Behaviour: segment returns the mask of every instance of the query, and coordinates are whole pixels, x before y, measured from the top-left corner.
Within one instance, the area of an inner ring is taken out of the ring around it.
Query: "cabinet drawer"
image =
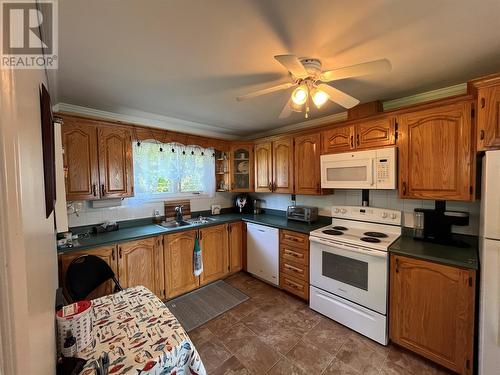
[[[280,243],[307,250],[309,249],[309,235],[286,230],[280,230]]]
[[[309,284],[305,281],[286,275],[282,273],[280,276],[280,285],[283,289],[304,299],[308,301],[309,295]]]
[[[284,274],[303,280],[307,282],[309,279],[309,267],[302,264],[291,262],[285,260],[281,260],[281,272]]]
[[[305,249],[298,247],[289,246],[285,244],[280,244],[280,257],[282,261],[289,261],[300,264],[308,266],[309,264],[309,253],[308,249]]]

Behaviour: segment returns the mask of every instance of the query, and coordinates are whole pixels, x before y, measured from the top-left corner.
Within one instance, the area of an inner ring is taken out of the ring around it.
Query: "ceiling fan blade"
[[[294,76],[298,78],[305,78],[309,76],[309,75],[305,68],[300,61],[295,55],[277,55],[273,57],[280,63]]]
[[[282,90],[287,89],[295,85],[295,83],[289,82],[278,85],[259,90],[243,95],[237,97],[236,99],[237,101],[241,101],[259,96]]]
[[[320,75],[320,80],[326,82],[348,78],[361,76],[373,74],[378,74],[387,72],[391,71],[392,67],[390,61],[386,59],[383,59],[354,65],[333,70],[325,71]]]
[[[356,98],[354,98],[347,94],[329,85],[325,84],[320,84],[317,88],[328,94],[330,100],[337,103],[342,106],[348,109],[353,107],[360,103]]]
[[[291,96],[290,98],[286,103],[281,112],[279,116],[280,119],[288,118],[291,114],[292,112],[292,108],[291,103],[292,105],[292,101]]]

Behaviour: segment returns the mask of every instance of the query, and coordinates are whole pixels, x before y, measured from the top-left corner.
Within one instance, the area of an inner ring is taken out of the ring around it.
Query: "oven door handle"
[[[345,250],[366,255],[378,257],[383,258],[387,258],[387,252],[383,251],[367,249],[363,249],[356,246],[335,242],[315,237],[310,236],[310,241],[322,244],[328,246],[339,248]]]

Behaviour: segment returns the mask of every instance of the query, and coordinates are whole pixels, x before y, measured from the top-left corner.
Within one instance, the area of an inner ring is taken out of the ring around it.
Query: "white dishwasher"
[[[251,223],[247,223],[247,271],[252,274],[275,285],[279,285],[279,230],[275,228],[265,226]]]

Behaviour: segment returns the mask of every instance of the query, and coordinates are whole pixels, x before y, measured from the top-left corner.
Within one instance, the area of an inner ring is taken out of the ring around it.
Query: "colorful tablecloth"
[[[130,288],[118,293],[93,300],[94,326],[93,334],[94,338],[93,344],[78,353],[79,357],[89,360],[80,375],[89,375],[95,373],[92,362],[100,357],[103,352],[108,352],[110,365],[107,373],[117,375],[132,374],[137,375],[194,374],[205,375],[206,371],[198,353],[188,336],[175,317],[159,298],[146,288],[142,286]]]

